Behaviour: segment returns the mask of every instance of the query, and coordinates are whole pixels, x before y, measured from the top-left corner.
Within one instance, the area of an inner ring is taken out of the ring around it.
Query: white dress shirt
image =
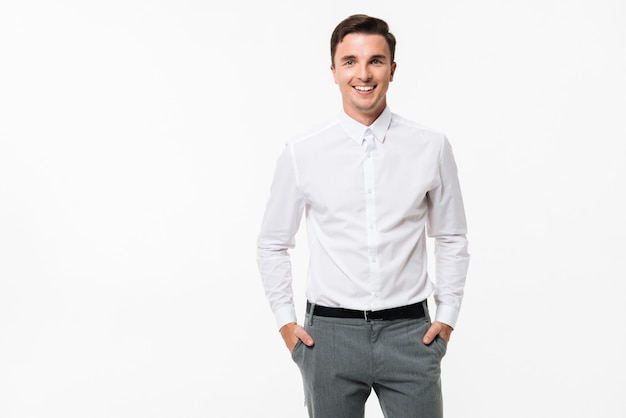
[[[310,258],[305,294],[309,301],[323,306],[375,311],[420,302],[434,293],[437,320],[455,327],[461,304],[469,260],[466,235],[466,222],[456,166],[450,144],[444,135],[393,114],[388,107],[370,127],[364,126],[342,113],[337,120],[313,133],[289,141],[278,160],[258,241],[258,266],[268,300],[279,328],[288,323],[297,321],[292,292],[292,274],[289,252],[295,245],[294,237],[305,211]],[[435,239],[436,284],[430,280],[427,270],[426,233]]]

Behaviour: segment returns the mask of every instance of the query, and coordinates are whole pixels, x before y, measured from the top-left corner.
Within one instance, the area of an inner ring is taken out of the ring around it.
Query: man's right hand
[[[281,327],[279,331],[290,353],[292,353],[298,341],[300,340],[306,345],[310,347],[314,345],[314,341],[312,337],[306,332],[304,328],[296,323],[288,323]]]

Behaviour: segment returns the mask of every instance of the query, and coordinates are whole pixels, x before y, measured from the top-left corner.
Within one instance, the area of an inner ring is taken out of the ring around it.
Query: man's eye
[[[371,62],[374,64],[380,64],[382,63],[379,59],[375,59]]]
[[[349,66],[353,65],[354,62],[352,61],[347,61],[346,60],[345,65]]]

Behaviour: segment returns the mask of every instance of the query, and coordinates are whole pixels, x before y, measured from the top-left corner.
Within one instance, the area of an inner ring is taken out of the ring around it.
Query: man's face
[[[365,125],[369,125],[374,122],[384,109],[386,105],[386,93],[395,71],[396,65],[391,59],[391,53],[384,37],[380,35],[353,33],[345,36],[337,47],[331,68],[335,82],[339,87],[342,97],[344,111],[348,116]]]

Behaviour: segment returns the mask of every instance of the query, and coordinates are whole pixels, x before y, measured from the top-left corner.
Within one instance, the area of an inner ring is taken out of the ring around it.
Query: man
[[[340,418],[363,417],[366,401],[373,387],[386,418],[442,417],[440,364],[459,313],[468,264],[465,215],[455,162],[449,142],[444,135],[391,113],[385,96],[396,69],[394,58],[396,40],[383,20],[363,15],[353,15],[338,24],[331,37],[331,71],[342,95],[343,112],[337,120],[318,130],[289,142],[278,160],[258,242],[258,264],[266,294],[281,334],[302,374],[309,417]],[[294,240],[303,212],[306,216],[310,254],[309,273],[306,285],[307,309],[303,326],[297,323],[291,284],[292,277],[288,250],[295,247]],[[436,286],[427,275],[426,233],[436,240]],[[426,300],[433,292],[436,305],[435,320],[431,322]]]

